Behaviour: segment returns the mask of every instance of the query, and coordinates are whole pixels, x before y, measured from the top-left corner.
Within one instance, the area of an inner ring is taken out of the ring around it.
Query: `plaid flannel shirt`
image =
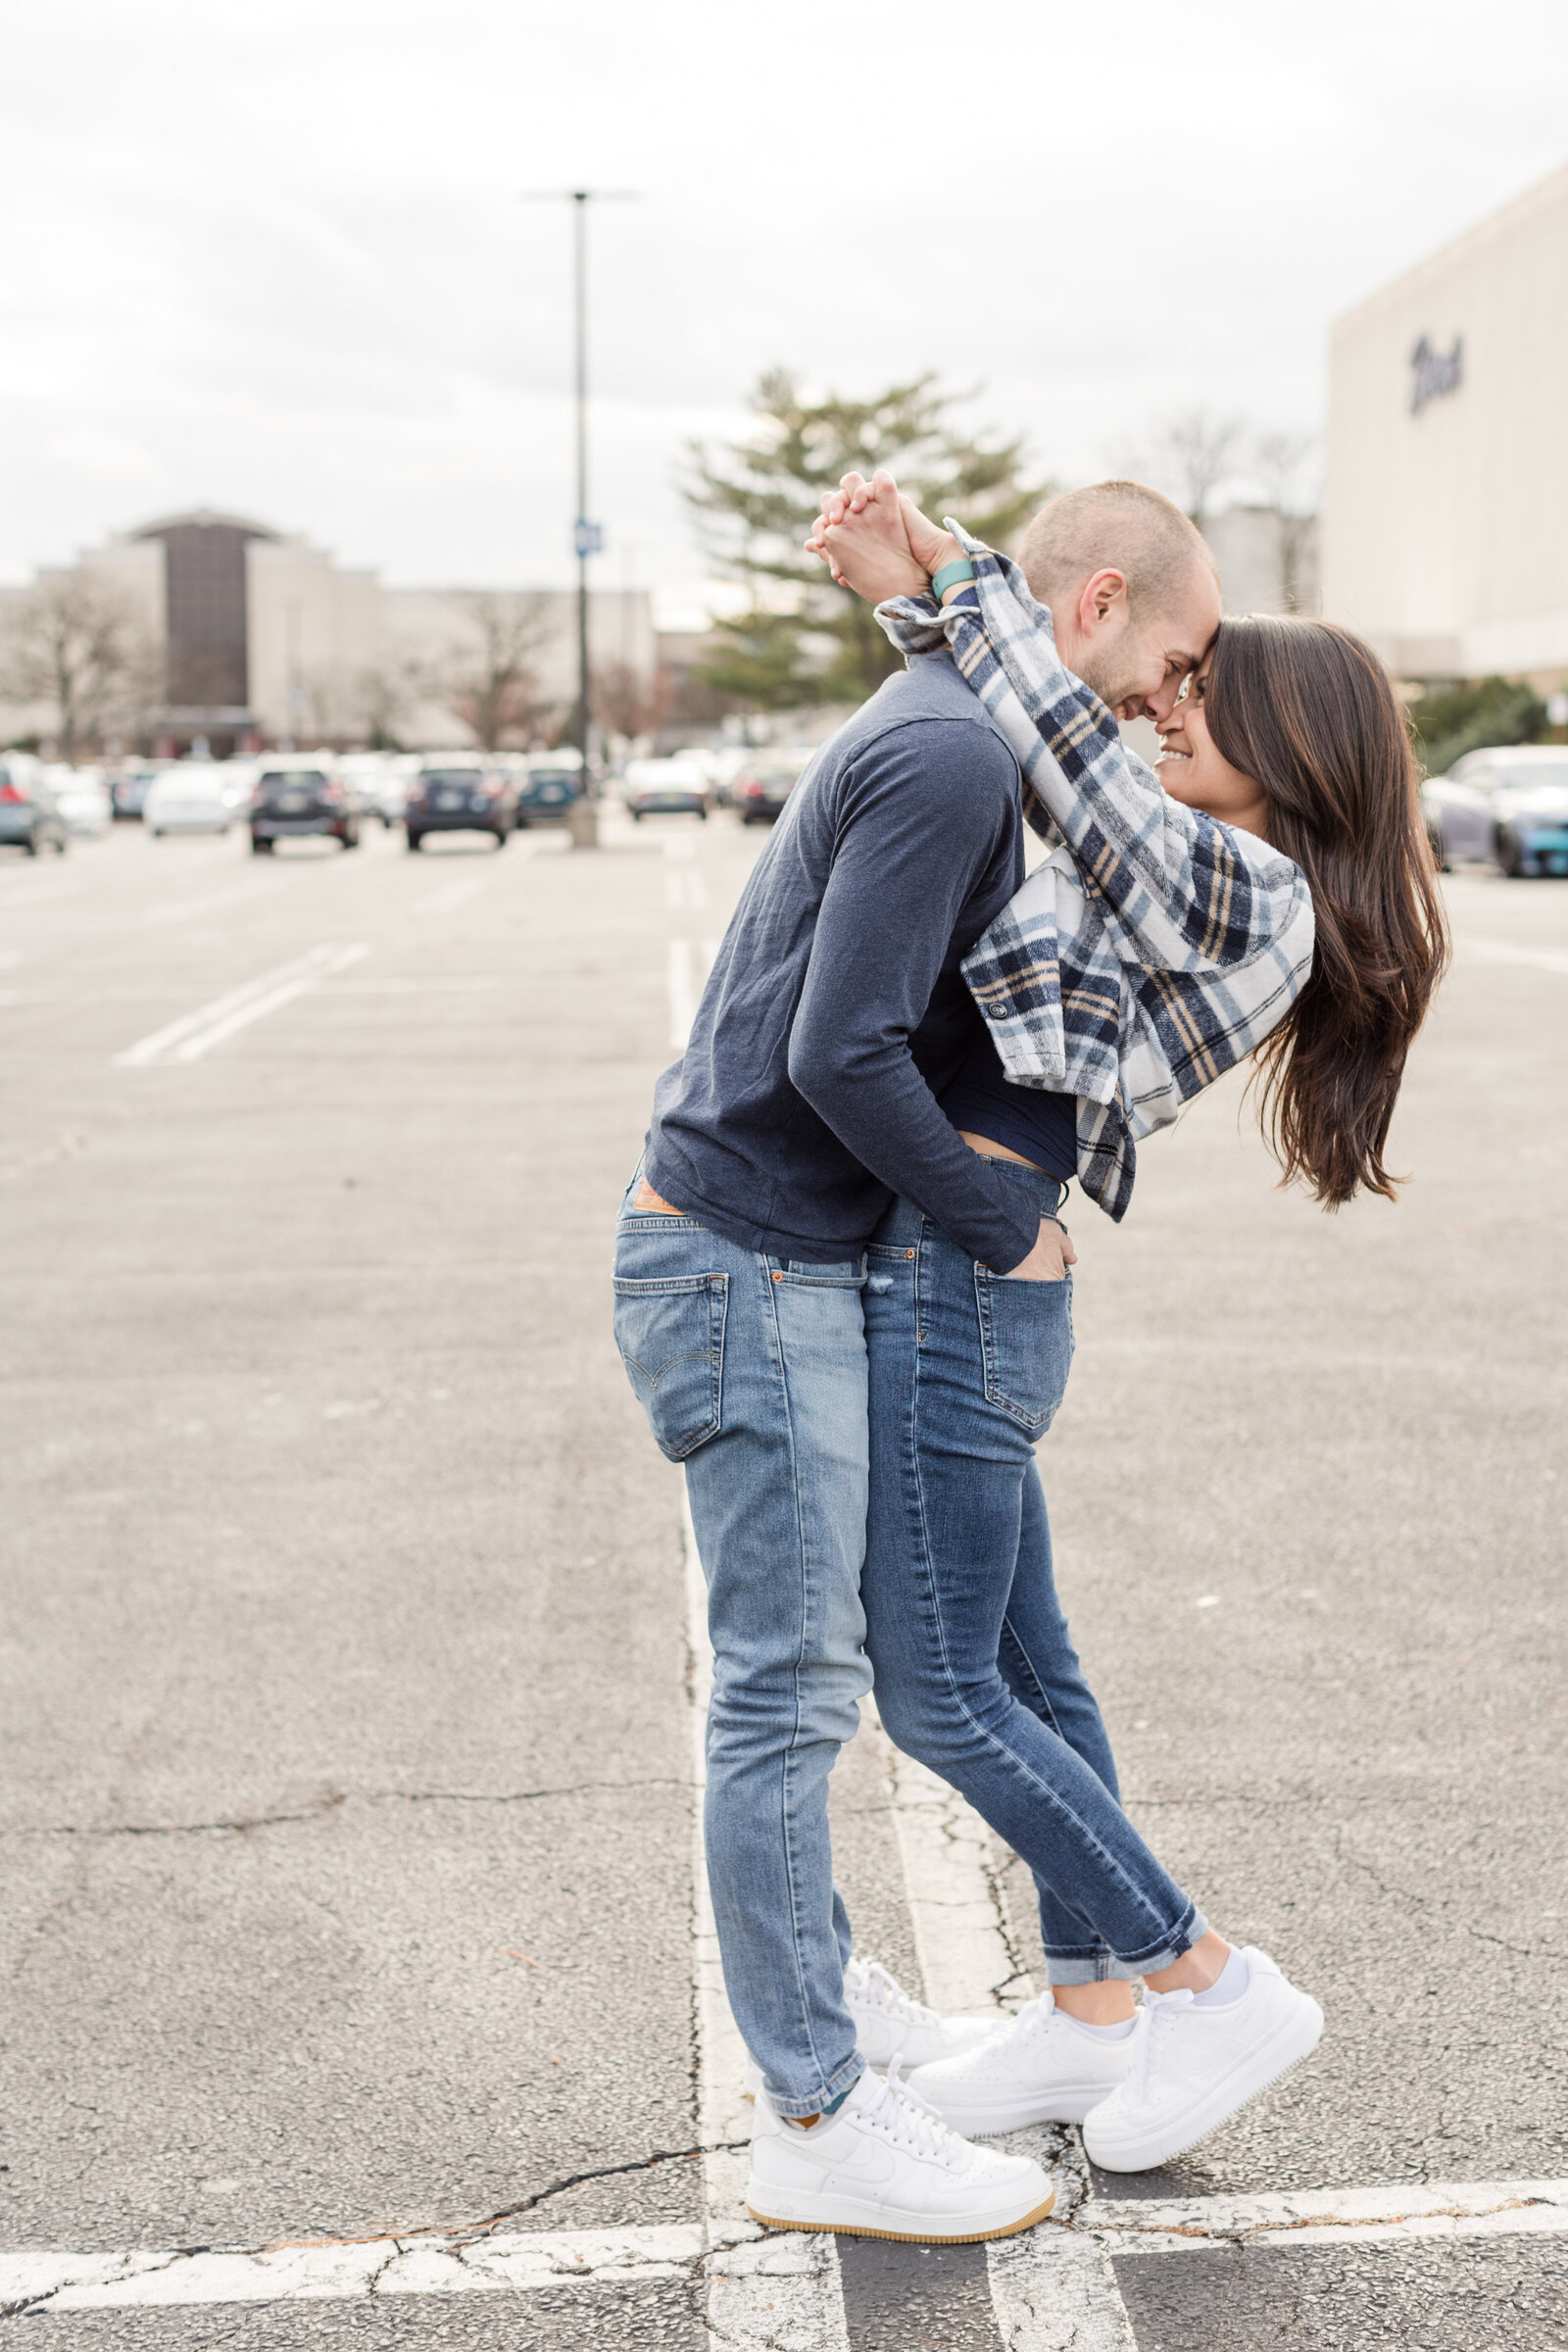
[[[1054,847],[965,958],[963,974],[1012,1083],[1077,1096],[1077,1166],[1082,1189],[1117,1221],[1127,1210],[1136,1173],[1136,1141],[1178,1118],[1186,1102],[1251,1053],[1280,1021],[1310,976],[1314,922],[1306,882],[1296,864],[1258,838],[1176,802],[1123,743],[1111,712],[1058,659],[1050,611],[1035,601],[1018,567],[947,522],[974,563],[977,580],[938,612],[930,596],[894,600],[876,609],[883,629],[906,655],[951,649],[960,672],[1004,733],[1023,768],[1025,821]]]

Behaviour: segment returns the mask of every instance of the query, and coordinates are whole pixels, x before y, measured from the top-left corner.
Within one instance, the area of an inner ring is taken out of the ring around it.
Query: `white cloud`
[[[640,192],[592,221],[595,501],[612,547],[635,548],[637,576],[689,603],[703,576],[673,478],[687,437],[736,414],[759,369],[780,360],[811,378],[862,389],[923,366],[985,389],[977,414],[1029,435],[1041,468],[1078,475],[1108,462],[1159,408],[1196,399],[1288,427],[1316,421],[1330,317],[1561,160],[1556,0],[1496,0],[1482,19],[1459,0],[1322,0],[1306,15],[1228,0],[1070,12],[1010,0],[964,19],[944,0],[909,0],[895,16],[862,0],[802,0],[789,12],[676,0],[658,11],[613,0],[58,0],[13,26],[0,108],[0,187],[11,231],[0,308],[0,576],[15,578],[143,512],[196,502],[256,513],[406,580],[564,578],[570,521],[569,279],[566,207],[521,202],[523,191],[587,182]]]

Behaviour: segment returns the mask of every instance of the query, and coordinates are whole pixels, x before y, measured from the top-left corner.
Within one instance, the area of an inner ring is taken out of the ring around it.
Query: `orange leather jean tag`
[[[651,1211],[678,1216],[684,1213],[658,1195],[645,1180],[641,1183],[633,1204],[636,1211]]]

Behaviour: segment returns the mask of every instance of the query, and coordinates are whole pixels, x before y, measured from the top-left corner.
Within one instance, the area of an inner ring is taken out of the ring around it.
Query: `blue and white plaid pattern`
[[[906,655],[951,649],[959,670],[1013,748],[1025,777],[1025,819],[1054,848],[971,952],[961,968],[1011,1082],[1078,1097],[1078,1175],[1084,1191],[1116,1220],[1124,1215],[1134,1186],[1137,1140],[1175,1120],[1186,1102],[1250,1054],[1280,1021],[1310,976],[1314,923],[1306,882],[1295,863],[1257,838],[1175,802],[1124,744],[1109,710],[1059,662],[1050,611],[1036,602],[1017,566],[947,521],[975,564],[976,581],[938,612],[930,596],[882,604],[876,617]]]

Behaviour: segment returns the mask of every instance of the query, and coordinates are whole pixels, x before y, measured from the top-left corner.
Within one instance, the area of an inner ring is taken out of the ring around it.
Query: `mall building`
[[[1336,321],[1332,336],[1327,469],[1322,528],[1323,612],[1366,634],[1399,678],[1426,685],[1497,673],[1527,679],[1544,694],[1568,681],[1568,171],[1564,168]]]
[[[150,521],[84,553],[73,567],[38,573],[39,585],[79,576],[107,589],[139,624],[163,697],[144,716],[145,749],[168,757],[202,741],[218,757],[278,743],[462,742],[469,732],[445,695],[505,656],[509,642],[523,648],[532,693],[543,710],[560,717],[576,696],[576,599],[573,590],[450,590],[387,587],[372,570],[347,567],[310,541],[243,517],[204,510]],[[633,701],[652,691],[658,658],[651,598],[647,590],[595,591],[590,598],[590,656],[597,678],[627,680]],[[0,741],[49,734],[55,722],[53,709],[0,706]],[[0,605],[16,607],[29,591],[6,589]]]

